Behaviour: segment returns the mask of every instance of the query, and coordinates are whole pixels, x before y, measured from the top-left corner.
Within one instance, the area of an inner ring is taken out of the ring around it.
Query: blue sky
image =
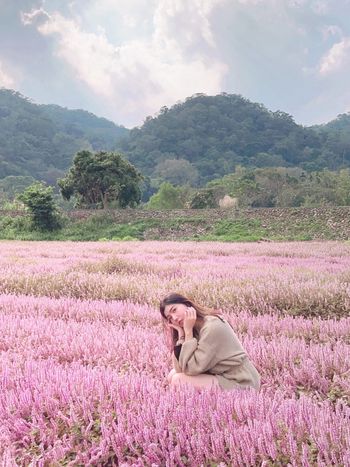
[[[0,86],[17,90],[37,103],[52,103],[71,108],[82,108],[128,127],[141,125],[147,115],[154,115],[164,105],[170,106],[193,94],[201,92],[211,95],[223,92],[239,94],[272,110],[282,110],[292,114],[298,124],[310,125],[327,122],[350,110],[350,0],[38,0],[0,0]]]

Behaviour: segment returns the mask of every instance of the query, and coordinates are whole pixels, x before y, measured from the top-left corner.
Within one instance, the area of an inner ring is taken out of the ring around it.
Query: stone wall
[[[151,211],[130,208],[117,210],[73,210],[65,213],[73,219],[85,219],[93,215],[109,215],[119,224],[123,224],[151,219],[162,221],[173,219],[179,219],[178,227],[163,232],[166,237],[177,238],[195,234],[202,235],[207,229],[202,230],[219,220],[250,219],[260,220],[262,226],[268,230],[270,226],[278,224],[281,232],[287,231],[292,226],[304,226],[308,230],[308,224],[320,224],[320,231],[312,232],[312,238],[317,239],[332,238],[342,240],[350,238],[350,206],[344,207],[293,208],[217,209],[195,209]],[[163,229],[161,225],[146,233],[145,238],[157,237]],[[0,211],[0,215],[15,216],[24,215],[23,211]],[[185,219],[199,219],[203,221],[200,226],[187,224]],[[331,235],[325,233],[325,229],[329,231]]]

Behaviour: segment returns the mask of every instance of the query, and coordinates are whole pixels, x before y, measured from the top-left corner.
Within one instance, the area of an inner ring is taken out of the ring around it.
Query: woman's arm
[[[229,355],[234,357],[232,361],[233,365],[240,365],[246,354],[238,340],[229,328],[223,323],[219,321],[213,321],[204,326],[201,331],[199,340],[193,337],[188,339],[186,335],[185,341],[182,345],[179,360],[179,366],[184,373],[190,375],[197,375],[206,372],[215,366],[217,362]]]
[[[176,347],[172,353],[172,360],[173,366],[175,370],[177,373],[181,373],[182,371],[180,366],[179,363],[177,356]]]
[[[179,355],[181,350],[181,346],[185,339],[185,335],[184,331],[182,327],[170,324],[169,323],[169,327],[172,328],[176,330],[178,334],[178,338],[171,356],[173,365],[174,368],[177,373],[181,373],[182,371],[179,365],[178,360]]]

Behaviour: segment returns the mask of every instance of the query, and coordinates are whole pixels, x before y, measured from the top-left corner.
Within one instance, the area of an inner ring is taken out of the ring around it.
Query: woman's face
[[[188,307],[184,304],[168,304],[170,305],[166,305],[164,310],[164,314],[168,322],[168,323],[182,327],[183,327],[185,317],[185,313]]]

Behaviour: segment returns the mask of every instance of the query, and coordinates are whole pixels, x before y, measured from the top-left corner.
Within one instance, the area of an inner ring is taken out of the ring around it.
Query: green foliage
[[[37,179],[43,180],[50,184],[54,184],[58,178],[63,176],[65,171],[71,163],[73,155],[78,151],[83,149],[100,150],[112,150],[115,146],[117,139],[123,135],[127,134],[128,130],[109,121],[82,110],[69,110],[55,105],[36,105],[19,93],[0,88],[0,178],[11,176],[31,176]]]
[[[151,180],[151,178],[147,176],[146,175],[140,185],[141,193],[141,201],[142,203],[146,203],[152,195],[156,192],[159,187],[160,183],[159,185],[155,184],[155,179]]]
[[[326,170],[308,173],[299,168],[284,168],[280,167],[259,169],[252,169],[241,167],[237,167],[236,171],[221,178],[208,183],[207,188],[218,190],[237,198],[239,206],[244,207],[301,207],[350,205],[350,169],[343,169],[337,172]]]
[[[313,127],[323,139],[324,154],[324,158],[331,157],[336,154],[335,160],[330,159],[327,166],[331,169],[343,168],[344,167],[349,167],[350,161],[350,112],[338,115],[337,118],[326,124]],[[333,161],[333,167],[329,166]]]
[[[82,220],[71,222],[64,233],[65,239],[76,240],[98,240],[105,239],[106,241],[115,240],[123,240],[127,237],[134,239],[143,239],[143,234],[147,227],[152,225],[152,221],[148,222],[137,221],[131,224],[124,224],[117,223],[110,215],[94,215],[85,220]]]
[[[277,167],[253,169],[237,166],[235,172],[207,183],[206,187],[195,190],[189,187],[175,187],[167,182],[162,185],[145,206],[148,209],[179,209],[186,207],[194,209],[217,208],[221,199],[226,195],[237,198],[239,207],[306,207],[350,205],[350,169],[343,169],[339,171],[333,171],[325,170],[308,173],[300,168],[291,168]]]
[[[195,218],[184,214],[179,216],[163,216],[155,218],[151,212],[148,219],[143,216],[142,220],[126,221],[116,220],[110,212],[94,214],[85,219],[65,218],[60,230],[51,231],[33,230],[32,224],[28,216],[11,217],[7,216],[0,216],[0,239],[33,240],[105,241],[131,241],[148,239],[157,240],[171,239],[186,240],[237,241],[256,241],[260,240],[287,241],[297,240],[301,241],[317,239],[332,240],[345,240],[349,238],[348,217],[348,208],[340,208],[336,210],[321,210],[310,216],[308,210],[294,208],[279,212],[277,216],[259,210],[237,211],[234,219],[224,219],[213,223],[211,212],[199,211]]]
[[[28,187],[23,193],[18,196],[19,200],[23,202],[25,206],[29,209],[33,226],[36,229],[44,231],[52,231],[60,227],[57,210],[53,198],[53,189],[40,182],[36,182]]]
[[[60,230],[51,231],[33,230],[31,219],[24,217],[20,217],[0,216],[0,239],[31,240],[59,240],[82,241],[109,241],[113,240],[117,241],[138,240],[142,240],[145,230],[157,225],[157,221],[150,219],[143,221],[136,221],[132,223],[117,223],[109,213],[92,215],[86,219],[76,220],[65,218],[61,221],[62,227]]]
[[[269,167],[277,167],[286,166],[285,161],[281,155],[272,154],[264,152],[260,152],[253,156],[250,161],[252,166],[254,166],[258,168]]]
[[[111,202],[117,202],[119,207],[136,206],[141,201],[141,191],[139,185],[144,177],[128,161],[124,160],[121,154],[104,152],[92,153],[89,151],[80,151],[75,156],[73,160],[73,164],[65,178],[58,180],[58,185],[64,198],[68,200],[75,194],[79,206],[99,207],[108,208]]]
[[[149,201],[146,206],[147,209],[155,209],[153,210],[162,209],[180,209],[184,207],[184,201],[183,196],[184,190],[180,187],[175,187],[168,182],[163,182],[160,187],[157,193],[151,196]]]
[[[29,186],[35,182],[34,178],[30,176],[8,176],[0,180],[0,209],[5,210],[12,211],[16,211],[23,210],[23,204],[16,197],[25,190]]]
[[[334,205],[349,205],[350,127],[350,113],[340,115],[328,124],[307,128],[296,124],[291,116],[281,111],[273,112],[238,95],[222,94],[215,96],[197,94],[170,108],[163,107],[155,118],[148,117],[143,126],[130,131],[82,110],[73,111],[56,106],[36,105],[16,92],[0,89],[0,205],[11,209],[15,194],[24,190],[36,178],[53,185],[58,178],[66,179],[65,173],[72,162],[73,154],[84,151],[88,152],[111,151],[117,147],[124,151],[128,160],[147,175],[141,186],[142,202],[147,202],[165,180],[174,185],[186,185],[202,187],[212,179],[230,178],[223,183],[231,187],[224,193],[238,198],[240,206],[266,207]],[[132,189],[133,193],[125,193],[117,199],[114,193],[105,200],[108,206],[124,206],[127,198],[134,199],[133,204],[137,205],[138,193]],[[80,202],[98,207],[104,202],[97,192],[88,203],[78,196]],[[192,200],[182,193],[177,208]],[[63,190],[71,197],[68,180]],[[217,203],[217,188],[222,185],[221,181],[215,185],[215,199]],[[72,204],[60,202],[61,207],[72,207]],[[197,204],[210,206],[209,199]],[[199,192],[199,199],[203,198],[203,193]],[[239,170],[244,171],[239,177]]]
[[[31,230],[31,222],[26,218],[21,216],[17,217],[5,216],[0,216],[0,232],[1,238],[8,239],[15,239],[24,230]]]
[[[174,185],[184,185],[188,184],[194,186],[198,179],[198,170],[188,161],[184,159],[168,159],[158,163],[155,169],[155,174],[159,176],[160,178],[173,184]]]
[[[0,193],[0,208],[1,210],[12,211],[20,211],[24,209],[23,203],[20,202],[17,198],[17,197],[12,200],[9,200],[5,193],[1,192]]]
[[[257,219],[239,219],[235,220],[223,220],[219,221],[214,224],[212,232],[200,238],[202,240],[229,241],[257,241],[265,237],[266,231],[261,225],[261,221]]]
[[[326,169],[335,171],[350,168],[350,113],[341,115],[327,124],[308,128],[296,124],[291,116],[281,111],[271,112],[261,104],[253,103],[239,95],[222,94],[215,96],[197,94],[170,108],[163,107],[155,118],[148,117],[143,126],[130,131],[85,111],[65,109],[54,105],[37,105],[14,91],[0,89],[0,179],[9,176],[30,176],[54,185],[58,178],[63,178],[72,161],[73,155],[84,150],[92,152],[122,150],[128,160],[152,180],[142,186],[142,201],[146,202],[164,180],[176,185],[186,185],[202,187],[209,181],[231,173],[240,165],[249,169],[273,167],[299,168],[307,172],[320,172]],[[314,202],[311,195],[307,194],[302,198],[298,197],[294,200],[295,205]],[[346,196],[339,191],[337,195],[339,202],[348,203]],[[273,205],[280,202],[272,198],[263,202]],[[248,197],[243,205],[250,205],[254,202]],[[160,179],[155,185],[154,179]]]
[[[150,176],[155,173],[174,184],[181,184],[183,173],[181,169],[176,179],[176,170],[171,170],[169,161],[186,160],[198,173],[198,185],[203,186],[206,182],[232,172],[239,165],[251,168],[276,167],[290,167],[297,166],[306,171],[319,171],[325,168],[335,170],[350,166],[350,114],[340,119],[338,126],[328,125],[324,127],[307,128],[296,124],[291,116],[282,111],[272,112],[260,104],[253,103],[239,95],[223,94],[213,96],[195,95],[169,109],[165,106],[154,118],[148,117],[142,127],[132,129],[128,135],[118,141],[117,145],[142,172]]]
[[[342,169],[344,170],[340,170],[335,190],[337,199],[337,204],[341,205],[346,206],[350,205],[350,169]]]
[[[207,188],[196,192],[189,202],[189,207],[192,209],[199,209],[212,208],[217,207],[217,204],[215,196],[214,189],[212,188]]]
[[[16,195],[21,193],[29,186],[35,182],[34,178],[30,176],[8,176],[0,180],[0,194],[7,198],[7,200],[12,201],[15,199]]]

